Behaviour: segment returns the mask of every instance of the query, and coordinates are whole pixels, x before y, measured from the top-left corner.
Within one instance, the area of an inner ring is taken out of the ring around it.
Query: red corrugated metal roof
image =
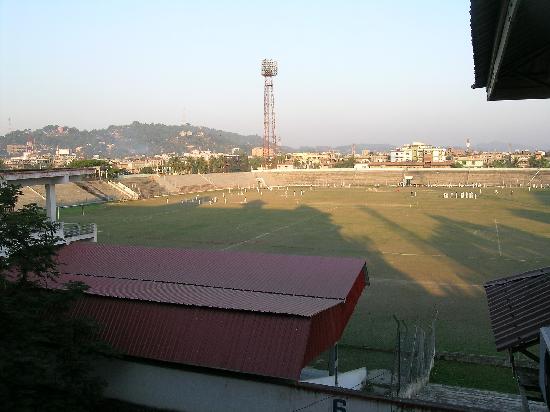
[[[342,299],[332,299],[248,291],[214,287],[208,287],[182,284],[171,282],[157,282],[151,281],[62,274],[55,284],[50,281],[50,287],[61,286],[68,281],[80,281],[86,283],[89,287],[87,293],[93,295],[166,303],[226,309],[246,310],[258,312],[277,313],[304,316],[311,316],[338,304],[342,302]]]
[[[353,258],[341,258],[310,256],[299,256],[257,253],[167,248],[155,248],[139,246],[102,245],[91,243],[75,242],[61,250],[59,257],[62,264],[59,269],[64,273],[173,282],[254,291],[341,299],[345,298],[358,273],[366,263],[362,260]]]
[[[119,351],[134,357],[223,369],[298,380],[302,368],[340,338],[366,282],[365,262],[357,259],[328,258],[153,248],[75,243],[62,249],[59,255],[62,278],[53,287],[70,280],[85,281],[90,287],[87,294],[74,308],[74,315],[91,317],[99,323],[102,338]],[[335,292],[329,289],[335,284],[334,278],[340,280]],[[260,282],[252,274],[257,271]],[[227,275],[223,277],[223,270],[228,268]]]
[[[132,356],[163,361],[237,371],[277,377],[298,379],[302,366],[302,358],[308,342],[309,318],[288,316],[261,314],[249,312],[216,310],[141,302],[89,296],[82,300],[75,309],[76,315],[94,318],[102,326],[101,337],[119,351]]]

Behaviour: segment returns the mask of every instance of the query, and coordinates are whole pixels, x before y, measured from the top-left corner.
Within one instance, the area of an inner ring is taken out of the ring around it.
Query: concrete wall
[[[218,375],[164,367],[121,360],[100,362],[97,372],[109,382],[104,396],[145,406],[168,409],[178,411],[239,412],[247,410],[255,410],[265,412],[296,411],[311,412],[315,411],[334,412],[376,411],[381,412],[399,410],[423,411],[434,410],[445,410],[442,405],[435,406],[425,403],[412,401],[400,402],[350,391],[316,385],[265,381],[228,374]]]
[[[550,169],[436,169],[371,168],[364,170],[347,169],[303,170],[281,170],[232,173],[217,173],[202,175],[176,175],[170,176],[142,175],[125,176],[120,182],[141,194],[144,198],[167,194],[188,193],[219,189],[256,186],[258,177],[269,186],[313,186],[335,187],[350,186],[354,187],[398,185],[403,182],[404,176],[413,176],[412,183],[422,185],[464,185],[478,184],[490,186],[504,186],[550,185]],[[59,205],[66,205],[98,202],[102,200],[72,183],[56,184],[57,200]],[[36,202],[40,205],[44,205],[45,190],[43,186],[30,187],[23,187],[23,195],[20,200],[20,204]],[[117,199],[123,196],[109,188],[106,182],[92,182],[91,184]]]
[[[425,169],[413,168],[409,169],[397,168],[372,168],[364,170],[342,169],[285,171],[281,170],[254,172],[255,176],[263,178],[268,185],[273,186],[307,185],[339,187],[344,186],[397,185],[403,182],[404,176],[412,176],[411,184],[430,185],[467,185],[478,184],[492,186],[510,185],[515,186],[526,186],[530,184],[543,185],[550,185],[550,169],[445,169],[431,168]]]

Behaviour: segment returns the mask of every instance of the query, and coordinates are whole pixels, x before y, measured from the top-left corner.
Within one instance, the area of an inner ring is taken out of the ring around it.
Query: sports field
[[[257,251],[275,253],[358,257],[366,259],[371,283],[362,296],[342,340],[344,344],[391,350],[395,343],[395,324],[391,315],[410,321],[430,319],[435,309],[439,312],[437,324],[437,351],[496,355],[482,284],[487,280],[539,267],[550,266],[550,190],[500,189],[497,195],[494,189],[440,189],[418,188],[414,197],[409,189],[375,188],[306,189],[301,196],[301,187],[261,192],[232,190],[118,203],[86,206],[83,217],[80,208],[61,210],[61,221],[83,223],[94,222],[98,224],[98,242],[103,243]],[[350,368],[366,361],[374,364],[382,352],[373,352],[368,356],[353,354],[350,348],[347,362],[345,346],[341,354],[341,363]],[[466,190],[476,192],[478,199],[443,199],[443,192],[459,192]],[[211,204],[207,200],[218,197],[218,202]],[[195,195],[202,201],[189,202]]]

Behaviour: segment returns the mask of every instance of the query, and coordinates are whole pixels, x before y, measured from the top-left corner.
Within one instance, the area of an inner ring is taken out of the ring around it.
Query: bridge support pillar
[[[51,221],[56,221],[57,216],[56,211],[56,199],[55,184],[45,184],[46,196],[46,212]]]

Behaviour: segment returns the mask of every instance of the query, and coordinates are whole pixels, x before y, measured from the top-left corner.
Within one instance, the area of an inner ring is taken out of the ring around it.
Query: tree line
[[[56,254],[61,242],[57,235],[58,225],[47,218],[44,210],[34,203],[16,209],[17,199],[22,193],[19,187],[0,183],[0,281],[0,324],[2,328],[0,335],[0,409],[8,411],[91,411],[101,408],[104,382],[92,374],[94,361],[100,356],[113,353],[98,337],[98,326],[92,321],[71,316],[71,308],[76,301],[82,298],[87,287],[84,283],[72,282],[62,285],[55,291],[44,287],[47,282],[59,282],[59,274],[57,270]]]

